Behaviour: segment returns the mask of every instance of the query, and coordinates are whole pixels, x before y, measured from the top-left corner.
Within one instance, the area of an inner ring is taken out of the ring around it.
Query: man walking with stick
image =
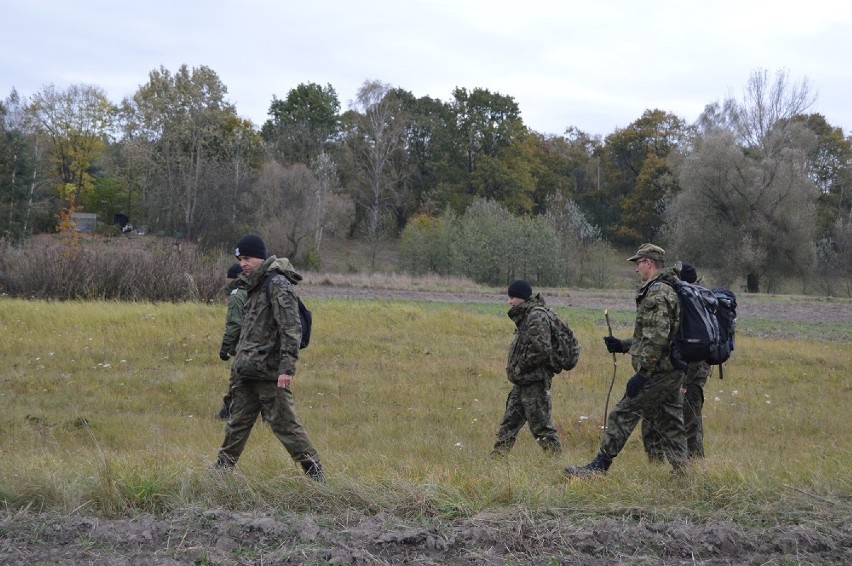
[[[625,394],[609,414],[598,454],[592,462],[585,466],[568,466],[564,473],[569,477],[576,477],[605,474],[626,443],[630,435],[641,419],[645,418],[659,424],[666,455],[675,471],[680,471],[686,459],[686,447],[682,412],[683,396],[681,389],[684,373],[673,366],[671,359],[671,338],[677,335],[680,318],[679,298],[673,288],[662,281],[675,281],[677,276],[673,269],[664,270],[665,250],[649,243],[641,246],[635,255],[627,259],[636,265],[635,270],[643,284],[636,296],[637,309],[633,337],[623,340],[610,336],[604,338],[608,351],[614,353],[630,353],[635,373],[627,383]]]

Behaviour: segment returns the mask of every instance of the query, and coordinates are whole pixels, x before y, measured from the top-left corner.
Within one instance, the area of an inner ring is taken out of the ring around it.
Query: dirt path
[[[817,321],[829,323],[852,323],[852,301],[845,299],[835,299],[788,297],[771,300],[765,297],[758,297],[742,294],[738,296],[738,317],[778,321]],[[505,298],[501,295],[478,293],[447,293],[334,286],[326,285],[301,285],[300,290],[304,297],[315,296],[366,299],[392,299],[449,302],[475,302],[480,303],[503,302]],[[552,297],[545,296],[548,304],[558,306],[633,311],[635,304],[629,292],[621,293],[618,297],[599,294],[587,291],[580,291],[569,297],[556,296]]]
[[[104,565],[141,564],[160,566],[183,564],[338,564],[342,565],[415,564],[423,565],[566,564],[600,565],[609,564],[849,564],[852,560],[852,527],[841,521],[747,528],[727,522],[700,525],[689,522],[660,523],[648,520],[607,518],[590,523],[557,510],[534,514],[524,511],[488,514],[462,520],[424,526],[421,521],[409,522],[382,513],[371,517],[353,513],[341,518],[279,512],[252,515],[219,510],[189,510],[159,518],[145,515],[129,519],[102,519],[76,516],[0,513],[0,564],[52,565],[81,564]]]

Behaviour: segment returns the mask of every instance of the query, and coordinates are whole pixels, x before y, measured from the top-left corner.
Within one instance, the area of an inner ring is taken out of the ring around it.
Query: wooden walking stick
[[[607,395],[605,404],[603,434],[605,436],[608,413],[608,407],[613,386],[617,370],[617,358],[615,352],[612,353],[613,363],[613,372],[611,381]],[[611,325],[607,309],[605,309],[604,313],[609,335],[611,338],[613,335]]]

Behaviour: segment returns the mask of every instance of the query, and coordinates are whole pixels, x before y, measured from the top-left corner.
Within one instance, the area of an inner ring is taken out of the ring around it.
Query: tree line
[[[210,249],[226,249],[245,231],[261,232],[277,253],[319,268],[325,236],[365,239],[374,255],[383,238],[402,238],[404,264],[409,270],[464,275],[492,283],[519,273],[552,284],[601,284],[593,265],[611,246],[632,247],[651,240],[753,291],[771,291],[779,279],[793,277],[831,293],[852,293],[852,197],[850,185],[852,138],[809,110],[815,100],[807,80],[793,82],[786,71],[755,70],[740,96],[709,103],[695,124],[661,109],[649,109],[629,125],[601,138],[568,126],[562,135],[545,135],[526,127],[513,97],[484,89],[456,87],[448,101],[421,96],[373,79],[363,82],[350,109],[343,111],[334,87],[304,82],[270,103],[267,120],[260,126],[239,117],[223,83],[211,68],[182,66],[174,73],[160,66],[134,94],[114,104],[97,85],[46,86],[27,100],[14,91],[0,104],[0,238],[17,245],[31,235],[69,227],[75,211],[97,213],[107,234],[117,213],[126,216],[138,230],[188,239]],[[496,255],[509,249],[518,267],[511,274]],[[430,257],[424,241],[444,246],[445,257]]]

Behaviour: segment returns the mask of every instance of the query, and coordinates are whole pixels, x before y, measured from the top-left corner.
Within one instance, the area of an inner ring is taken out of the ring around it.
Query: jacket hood
[[[664,269],[658,274],[657,278],[661,280],[672,282],[679,279],[680,270],[682,265],[679,261],[675,263],[675,265]]]
[[[510,308],[507,314],[518,326],[529,312],[533,308],[546,306],[544,298],[538,292],[536,295],[525,301]]]
[[[293,285],[297,285],[303,278],[296,270],[288,258],[279,258],[272,256],[272,261],[267,268],[266,272],[269,274],[276,272],[285,276]]]

